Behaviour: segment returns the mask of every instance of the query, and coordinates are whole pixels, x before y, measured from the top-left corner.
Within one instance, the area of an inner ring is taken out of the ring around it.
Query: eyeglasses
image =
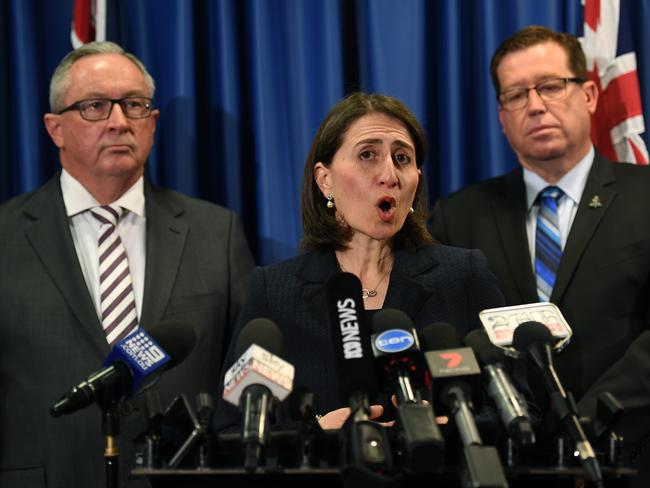
[[[579,83],[587,81],[581,78],[569,77],[567,78],[553,78],[547,79],[533,86],[524,88],[513,88],[505,91],[499,94],[498,99],[502,108],[507,111],[512,111],[524,108],[528,103],[530,90],[535,90],[539,96],[544,102],[560,100],[566,96],[567,92],[567,86],[568,82]]]
[[[59,115],[69,111],[78,110],[82,118],[89,121],[94,121],[105,120],[109,118],[115,104],[119,104],[125,116],[131,119],[138,119],[150,117],[153,108],[152,99],[144,97],[126,97],[121,99],[109,99],[101,98],[80,100],[74,103],[58,112]]]

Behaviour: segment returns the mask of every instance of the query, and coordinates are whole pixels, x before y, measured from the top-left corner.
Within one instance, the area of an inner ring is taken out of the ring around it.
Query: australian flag
[[[123,45],[128,38],[125,28],[125,19],[133,6],[131,0],[73,0],[71,31],[71,42],[74,49],[93,41],[112,41]]]
[[[106,40],[106,0],[74,0],[73,7],[71,29],[71,41],[72,45],[75,49],[88,42]]]
[[[641,135],[645,130],[637,70],[637,60],[629,29],[626,24],[634,13],[629,2],[618,0],[583,0],[584,8],[584,36],[581,40],[583,48],[586,54],[589,76],[598,86],[600,95],[597,110],[593,117],[592,130],[592,140],[600,152],[611,160],[647,165],[649,160],[647,149]]]

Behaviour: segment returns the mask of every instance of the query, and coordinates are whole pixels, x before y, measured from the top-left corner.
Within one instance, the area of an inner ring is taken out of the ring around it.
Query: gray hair
[[[149,91],[149,97],[153,98],[155,91],[155,83],[153,78],[147,70],[143,63],[134,55],[127,52],[117,44],[109,41],[96,41],[84,45],[69,52],[61,61],[55,70],[50,83],[49,100],[51,113],[57,113],[63,109],[63,99],[65,92],[69,89],[70,80],[68,75],[71,67],[76,61],[85,56],[100,54],[119,54],[130,60],[144,75],[146,85]]]

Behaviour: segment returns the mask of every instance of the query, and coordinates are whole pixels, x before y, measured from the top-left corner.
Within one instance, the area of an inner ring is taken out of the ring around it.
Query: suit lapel
[[[180,218],[184,213],[183,209],[173,204],[160,193],[166,190],[156,189],[145,181],[146,231],[146,259],[145,282],[142,312],[140,323],[144,328],[149,328],[162,320],[169,301],[184,249],[188,231],[188,225]]]
[[[41,261],[45,269],[61,293],[68,306],[77,320],[81,332],[87,335],[89,342],[102,357],[110,350],[81,269],[70,231],[57,174],[36,194],[25,210],[26,217],[32,221],[32,225],[26,227],[25,236]]]
[[[395,252],[395,260],[391,274],[387,293],[383,308],[395,308],[402,311],[412,318],[416,317],[430,295],[431,291],[427,286],[425,280],[421,280],[420,277],[436,266],[439,262],[425,250],[413,252],[402,250]]]
[[[524,303],[537,301],[535,278],[533,273],[526,229],[527,212],[522,170],[518,169],[505,176],[498,195],[491,203],[493,211],[493,216],[501,247],[500,253],[504,256],[509,268],[510,273],[516,285],[515,289],[520,292],[517,302]],[[508,302],[512,301],[512,298],[508,297]]]
[[[402,250],[395,253],[395,262],[391,274],[386,298],[382,308],[395,308],[401,310],[411,317],[416,317],[430,295],[430,290],[421,277],[438,264],[437,260],[425,250],[414,252]],[[321,252],[317,251],[305,255],[305,260],[298,269],[296,274],[305,284],[304,295],[306,299],[313,300],[313,303],[322,303],[325,308],[327,305],[324,296],[324,286],[328,278],[339,270],[334,253],[330,251]],[[326,308],[322,313],[327,313]]]
[[[604,160],[597,152],[573,223],[564,249],[555,283],[551,297],[551,301],[559,303],[589,242],[602,219],[616,196],[616,190],[606,187],[615,181],[610,161]],[[595,199],[602,205],[589,205]]]
[[[330,276],[340,271],[333,251],[314,251],[304,255],[304,260],[298,268],[296,272],[297,277],[304,282],[304,295],[308,300],[316,299],[320,296],[324,296],[325,284]]]
[[[390,277],[389,286],[383,308],[397,308],[414,318],[427,299],[429,291],[423,283],[417,277],[435,266],[437,262],[427,253],[414,253],[415,258],[406,259],[407,251],[398,251],[395,256],[395,262]],[[316,301],[320,300],[326,307],[324,296],[325,283],[330,276],[339,271],[334,252],[328,251],[316,251],[305,255],[305,260],[298,269],[296,275],[305,283],[304,296],[308,299]]]

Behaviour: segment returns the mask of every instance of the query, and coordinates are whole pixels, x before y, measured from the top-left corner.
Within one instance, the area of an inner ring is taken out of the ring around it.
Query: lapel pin
[[[604,205],[603,204],[599,196],[598,195],[594,195],[591,200],[588,206],[595,209],[600,208]]]

